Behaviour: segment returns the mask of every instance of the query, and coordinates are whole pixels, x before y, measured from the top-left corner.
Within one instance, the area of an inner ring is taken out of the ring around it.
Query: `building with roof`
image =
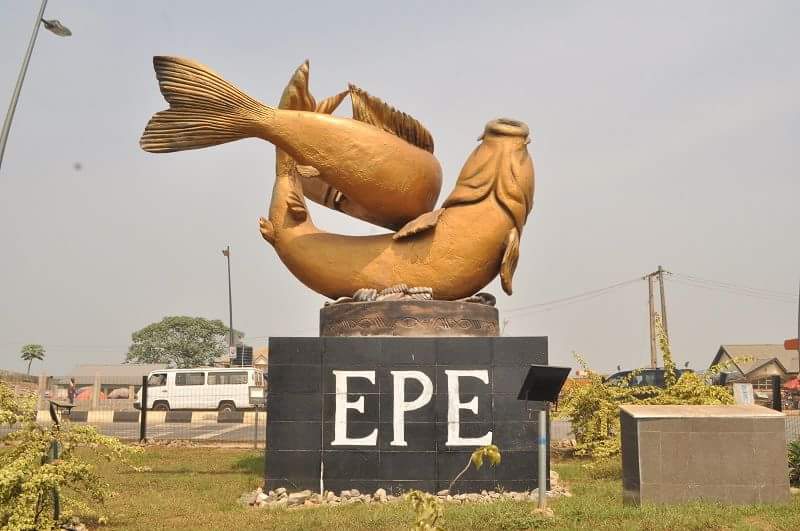
[[[237,358],[231,359],[227,353],[217,358],[212,361],[212,366],[217,367],[224,367],[251,366],[266,372],[268,357],[268,347],[263,347],[256,349],[250,346],[240,345],[241,352],[237,351]]]
[[[268,347],[261,347],[254,352],[252,361],[253,367],[261,370],[266,371],[268,360]]]
[[[79,409],[128,409],[132,407],[134,396],[141,386],[143,377],[148,375],[151,371],[168,368],[169,364],[85,364],[75,366],[66,376],[52,379],[48,384],[47,397],[60,400],[66,400],[68,387],[70,379],[74,379],[77,393],[75,399],[75,403]]]
[[[152,371],[167,368],[169,364],[86,364],[75,366],[62,381],[66,384],[70,378],[74,378],[77,385],[90,385],[94,384],[96,378],[99,378],[100,382],[104,384],[117,384],[121,386],[134,385],[141,385],[142,378]]]
[[[721,345],[711,363],[712,367],[719,364],[727,364],[722,372],[726,373],[728,382],[738,380],[766,386],[768,379],[772,376],[777,375],[781,377],[782,381],[786,381],[798,375],[800,360],[798,352],[785,349],[783,344],[769,344],[729,345]]]

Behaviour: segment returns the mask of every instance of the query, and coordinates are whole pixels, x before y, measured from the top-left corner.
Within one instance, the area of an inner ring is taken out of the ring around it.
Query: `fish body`
[[[315,168],[319,174],[318,178],[340,191],[350,200],[381,216],[380,224],[388,227],[399,228],[409,221],[433,208],[438,198],[442,180],[441,166],[433,154],[413,145],[394,135],[360,121],[312,112],[276,109],[272,119],[263,121],[258,136],[272,143],[285,152],[299,164]]]
[[[466,162],[454,189],[441,208],[432,212],[441,182],[441,169],[432,154],[432,141],[413,119],[373,99],[356,109],[355,99],[367,97],[351,90],[357,120],[334,117],[320,112],[307,90],[308,68],[306,63],[295,72],[277,108],[258,103],[200,64],[176,58],[154,59],[162,91],[171,107],[153,116],[140,142],[144,150],[162,152],[199,148],[248,137],[260,137],[276,145],[276,176],[268,216],[259,220],[262,236],[273,246],[281,260],[300,281],[317,292],[333,299],[350,296],[362,287],[382,289],[399,284],[430,287],[436,299],[454,300],[475,294],[500,273],[503,287],[510,294],[523,226],[532,207],[534,171],[527,147],[529,131],[524,123],[500,118],[487,124],[481,142]],[[361,218],[400,229],[394,233],[369,236],[348,236],[324,232],[314,225],[306,205],[303,186],[311,179],[344,195]]]
[[[388,228],[399,228],[412,219],[432,209],[438,199],[442,177],[441,166],[432,153],[382,129],[361,121],[333,116],[311,110],[278,109],[263,104],[249,97],[202,65],[188,59],[169,57],[154,57],[154,64],[161,90],[172,107],[153,116],[139,144],[146,151],[160,153],[202,148],[250,137],[257,137],[268,141],[289,155],[298,164],[315,168],[319,179],[341,192],[353,205],[349,208],[369,214],[369,221]],[[360,98],[370,98],[362,91],[352,86],[350,92]],[[420,145],[429,146],[424,139]]]
[[[283,263],[301,282],[313,290],[333,299],[351,296],[360,288],[369,287],[379,290],[399,284],[430,287],[436,299],[453,300],[467,297],[477,292],[497,276],[503,256],[505,237],[513,225],[506,216],[486,216],[486,209],[481,205],[463,205],[447,209],[442,215],[435,229],[411,238],[395,240],[392,234],[365,236],[353,236],[334,234],[319,230],[309,222],[277,231],[274,246]]]

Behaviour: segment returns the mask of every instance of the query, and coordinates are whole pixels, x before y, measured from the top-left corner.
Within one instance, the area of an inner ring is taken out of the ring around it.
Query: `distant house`
[[[256,350],[253,354],[253,367],[259,369],[263,371],[266,370],[268,359],[268,347],[263,347]]]
[[[711,366],[723,363],[728,363],[723,371],[727,374],[728,381],[743,380],[761,386],[768,386],[767,382],[770,377],[776,375],[780,376],[783,382],[798,375],[798,363],[800,363],[797,352],[786,350],[783,344],[755,344],[751,345],[721,345],[717,353],[711,362]]]
[[[236,367],[243,363],[246,366],[251,366],[262,371],[266,370],[268,355],[268,351],[267,347],[262,347],[258,349],[253,349],[253,347],[245,346],[245,351],[242,357],[238,357],[234,359],[230,358],[227,353],[217,358],[212,361],[212,366],[217,367]]]
[[[122,386],[135,385],[141,385],[142,377],[152,371],[167,368],[169,364],[86,364],[74,367],[64,380],[68,381],[70,377],[74,378],[77,385],[93,385],[97,376],[103,385],[118,385]]]

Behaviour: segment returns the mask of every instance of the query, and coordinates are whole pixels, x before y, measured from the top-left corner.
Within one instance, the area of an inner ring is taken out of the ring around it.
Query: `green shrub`
[[[443,502],[435,495],[417,490],[412,490],[405,494],[404,498],[411,503],[415,514],[415,521],[411,531],[444,531],[440,525],[443,520]]]
[[[0,422],[9,426],[16,425],[14,430],[0,439],[0,519],[0,528],[6,530],[50,529],[60,524],[53,519],[54,492],[59,492],[61,501],[61,518],[67,519],[74,514],[97,515],[100,522],[105,519],[92,508],[107,498],[110,488],[96,473],[93,466],[75,452],[80,448],[87,448],[109,460],[115,459],[127,463],[127,457],[140,449],[127,446],[115,438],[99,435],[93,427],[85,426],[72,427],[69,423],[47,427],[36,424],[36,397],[28,395],[20,395],[0,381]],[[60,450],[59,458],[48,463],[44,457],[56,444]]]
[[[792,486],[800,485],[800,441],[796,441],[789,442],[788,449],[789,479]]]
[[[656,315],[656,326],[658,341],[664,362],[666,388],[648,386],[640,387],[628,387],[630,379],[636,376],[637,371],[633,371],[622,384],[607,384],[601,375],[591,370],[581,355],[575,353],[576,360],[589,375],[588,384],[566,386],[559,403],[558,416],[570,419],[576,440],[576,455],[600,459],[612,458],[620,454],[620,406],[638,404],[647,405],[688,404],[700,405],[729,404],[733,403],[732,393],[726,388],[712,385],[711,380],[726,364],[714,367],[702,377],[695,373],[685,372],[678,378],[669,343],[658,315]],[[606,465],[601,464],[595,465],[601,468]]]
[[[614,456],[594,460],[590,463],[584,465],[588,477],[595,480],[618,480],[622,479],[622,464],[619,456]]]
[[[412,531],[442,531],[443,515],[443,503],[437,496],[417,490],[412,490],[405,494],[404,498],[411,503],[415,513],[415,521]],[[491,444],[476,449],[471,455],[464,469],[449,483],[448,492],[452,489],[456,481],[468,470],[470,466],[474,466],[476,470],[482,468],[485,458],[494,467],[501,462],[502,456],[498,446]]]

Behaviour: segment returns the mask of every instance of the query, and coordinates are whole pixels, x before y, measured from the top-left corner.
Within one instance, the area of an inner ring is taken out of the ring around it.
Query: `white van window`
[[[149,387],[166,385],[167,375],[164,373],[159,373],[155,374],[151,374],[148,379],[147,385]]]
[[[184,373],[176,373],[175,378],[175,386],[198,385],[204,385],[205,373],[201,372],[186,372]]]
[[[244,372],[208,372],[208,385],[237,384],[248,384],[248,373],[243,371]]]

